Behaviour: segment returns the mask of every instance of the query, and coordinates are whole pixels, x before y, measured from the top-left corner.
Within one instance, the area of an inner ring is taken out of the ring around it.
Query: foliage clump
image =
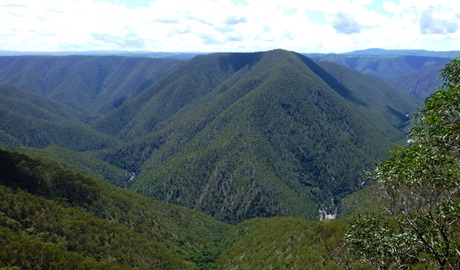
[[[460,70],[460,58],[455,58],[441,72],[446,90],[440,90],[429,97],[415,119],[414,126],[409,135],[408,145],[394,149],[390,158],[378,166],[372,176],[381,186],[380,194],[386,203],[384,213],[387,217],[368,215],[357,220],[346,235],[346,241],[353,252],[379,269],[387,269],[392,267],[409,268],[416,266],[431,267],[442,269],[460,269],[460,263]]]

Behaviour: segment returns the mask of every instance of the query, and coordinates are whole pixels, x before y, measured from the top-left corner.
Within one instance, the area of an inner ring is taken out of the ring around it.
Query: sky
[[[437,51],[460,50],[460,0],[390,0],[386,1],[368,0],[285,0],[281,1],[259,0],[76,0],[0,0],[0,50],[46,52],[103,50],[165,52],[247,52],[262,51],[280,48],[303,53],[340,53],[371,48],[396,49],[420,49]]]

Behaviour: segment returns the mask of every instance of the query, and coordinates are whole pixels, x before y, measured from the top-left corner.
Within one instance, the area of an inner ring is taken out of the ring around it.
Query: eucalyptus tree
[[[442,269],[460,269],[460,57],[449,62],[441,72],[444,83],[441,89],[426,99],[423,107],[414,119],[414,126],[410,132],[407,145],[398,147],[392,151],[390,158],[377,166],[377,168],[371,175],[380,187],[380,194],[383,200],[383,216],[367,215],[355,221],[346,236],[347,245],[353,252],[379,269],[399,268],[404,269],[417,265]]]

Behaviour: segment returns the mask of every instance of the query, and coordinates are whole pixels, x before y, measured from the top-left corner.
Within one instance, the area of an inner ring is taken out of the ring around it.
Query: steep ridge
[[[58,145],[78,151],[106,148],[116,146],[120,141],[114,137],[104,134],[93,129],[85,123],[85,116],[75,112],[56,102],[26,90],[21,89],[11,85],[0,84],[0,146],[9,146],[46,147],[50,145]]]
[[[414,109],[414,100],[410,96],[402,94],[388,85],[381,79],[376,76],[362,73],[331,62],[317,62],[318,65],[326,71],[341,84],[358,96],[366,103],[366,107],[370,107],[374,106],[380,109],[388,105],[395,106],[394,110],[405,111],[410,111]]]
[[[159,59],[115,56],[10,56],[8,57],[0,57],[0,82],[12,84],[60,102],[84,114],[98,116],[118,107],[127,100],[137,96],[140,92],[171,70],[184,62],[180,60],[163,58]]]
[[[215,63],[220,59],[220,69],[213,70],[214,74],[226,74],[212,84],[205,80],[199,80],[186,89],[179,87],[163,95],[163,102],[176,104],[176,97],[198,89],[201,94],[196,96],[193,102],[181,104],[170,117],[156,120],[152,133],[140,137],[118,150],[106,153],[103,157],[114,165],[141,173],[131,186],[134,191],[156,198],[180,204],[203,211],[225,221],[234,222],[254,217],[281,215],[290,215],[316,219],[319,207],[329,207],[332,212],[339,199],[357,189],[361,183],[360,173],[387,155],[392,142],[364,114],[368,112],[376,113],[378,107],[366,109],[365,98],[347,88],[336,80],[334,84],[324,81],[326,71],[311,61],[298,54],[281,50],[262,53],[237,55],[243,59],[237,67],[229,61],[234,54],[217,54],[198,58],[201,62],[209,57]],[[134,104],[149,104],[148,95],[155,99],[164,90],[159,86],[150,88],[154,94],[146,92],[131,102],[114,111],[112,115],[121,115],[126,106]],[[186,74],[197,70],[180,70],[188,78]],[[132,127],[137,126],[128,121],[124,126]],[[389,124],[395,134],[401,131]],[[140,134],[147,133],[149,129],[143,129]],[[400,108],[389,103],[396,111]],[[133,122],[138,123],[133,114]],[[189,63],[196,63],[197,58]]]
[[[167,119],[184,107],[194,102],[212,91],[220,84],[239,69],[257,58],[259,54],[237,53],[233,54],[215,54],[207,56],[197,56],[176,70],[172,72],[147,89],[137,98],[127,103],[119,109],[99,119],[94,123],[94,127],[106,133],[117,135],[126,139],[132,139],[146,134],[153,131],[159,123]]]

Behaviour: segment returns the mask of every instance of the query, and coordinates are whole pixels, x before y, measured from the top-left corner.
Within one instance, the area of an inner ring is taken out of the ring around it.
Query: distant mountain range
[[[452,59],[460,55],[460,51],[440,51],[418,50],[390,50],[375,48],[370,48],[372,49],[358,50],[346,53],[344,54],[351,55],[371,55],[394,56],[415,56],[432,57],[447,58]]]
[[[190,52],[160,52],[138,51],[107,51],[103,50],[87,51],[58,51],[54,52],[40,51],[0,51],[0,56],[78,56],[124,56],[131,57],[154,58],[162,58],[181,59],[186,60],[190,59],[199,54],[204,54],[197,52],[196,53]]]
[[[323,61],[334,62],[351,68],[363,73],[372,74],[384,80],[396,89],[412,96],[420,103],[429,95],[434,92],[440,81],[438,70],[444,66],[448,60],[460,56],[460,51],[439,51],[417,50],[389,50],[374,48],[361,50],[338,54],[308,53],[303,54],[315,61]],[[36,52],[6,51],[0,51],[0,56],[95,56],[105,56],[109,58],[116,56],[139,58],[146,58],[146,63],[148,58],[157,59],[165,59],[186,61],[198,55],[206,55],[206,53],[198,52],[158,52],[136,51],[90,51]],[[115,78],[107,78],[107,80],[112,80],[114,84],[119,83],[116,78],[124,77],[119,70]],[[114,105],[111,105],[106,105],[106,107],[101,109],[104,113]],[[159,70],[155,70],[149,79],[158,75]],[[124,100],[116,100],[115,105],[117,105]],[[163,66],[160,70],[167,71],[167,67]],[[122,85],[119,87],[134,87],[129,85]],[[412,78],[408,80],[405,80],[408,76]],[[132,67],[132,69],[140,68],[142,67]],[[53,76],[53,74],[48,74],[45,76]],[[137,82],[141,77],[136,77]],[[53,78],[46,78],[47,81]],[[106,84],[105,87],[111,87]],[[109,67],[108,73],[111,72]]]
[[[356,70],[363,73],[374,75],[382,79],[397,90],[410,95],[416,98],[418,103],[422,103],[425,98],[436,91],[441,82],[439,72],[447,63],[451,59],[460,56],[460,51],[451,51],[441,52],[421,50],[398,50],[368,49],[367,50],[355,51],[342,54],[304,54],[316,61],[321,61],[334,62]]]
[[[387,57],[402,56],[411,56],[432,57],[445,58],[452,59],[460,55],[460,51],[437,51],[423,50],[391,49],[369,48],[370,49],[359,50],[343,53],[303,53],[307,56],[314,58],[324,56],[383,56]]]
[[[0,50],[0,56],[19,56],[32,55],[55,56],[84,55],[91,56],[126,56],[141,57],[164,58],[171,58],[190,59],[197,55],[210,54],[203,52],[160,52],[138,51],[114,51],[106,50],[84,51],[57,51],[53,52],[41,51],[12,51]],[[368,48],[370,49],[358,50],[339,54],[331,53],[303,53],[310,56],[321,55],[370,55],[377,56],[375,55],[390,56],[420,56],[429,57],[452,58],[460,55],[460,51],[440,51],[418,50],[406,50],[402,49],[398,50],[392,50],[376,48]]]

